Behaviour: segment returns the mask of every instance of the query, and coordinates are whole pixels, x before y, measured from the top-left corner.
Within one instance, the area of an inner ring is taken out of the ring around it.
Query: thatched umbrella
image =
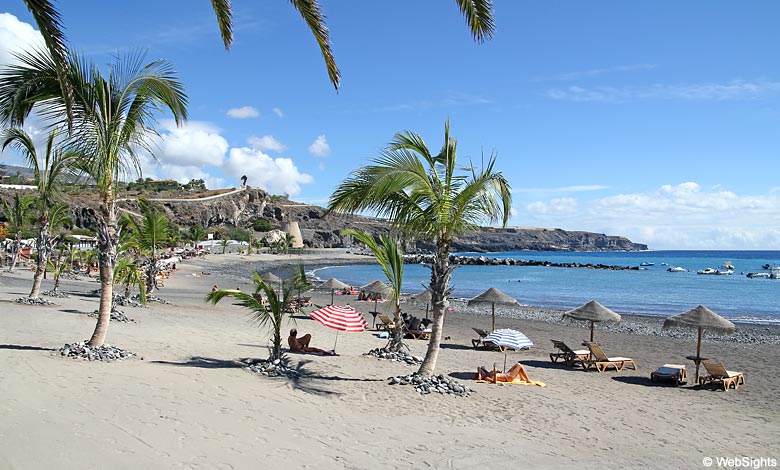
[[[491,304],[492,308],[492,327],[491,331],[495,330],[495,304],[506,305],[518,305],[517,300],[492,287],[486,291],[468,301],[468,306],[483,304]]]
[[[383,296],[387,297],[391,290],[391,288],[379,280],[376,280],[360,288],[364,291],[375,294],[380,294]],[[377,312],[377,304],[379,298],[375,297],[375,312]]]
[[[697,349],[695,358],[691,359],[696,363],[695,383],[698,383],[699,366],[702,359],[700,354],[702,331],[704,329],[708,329],[728,334],[735,333],[735,324],[715,313],[706,307],[700,305],[695,308],[668,318],[664,321],[663,328],[678,327],[693,327],[698,329]]]
[[[330,278],[330,279],[319,285],[316,289],[330,290],[331,294],[331,302],[330,306],[334,304],[334,294],[335,290],[339,289],[343,289],[349,287],[349,285],[335,278]]]
[[[278,276],[269,271],[265,273],[260,276],[265,283],[269,285],[278,284],[281,292],[282,286],[282,279]]]
[[[430,289],[426,289],[426,290],[418,294],[411,296],[411,300],[422,303],[424,302],[426,305],[426,312],[425,319],[428,319],[429,307],[430,303],[432,299],[432,294]]]
[[[610,321],[619,322],[621,319],[620,315],[605,307],[595,300],[593,300],[579,307],[564,313],[562,316],[580,320],[590,321],[590,341],[592,342],[594,338],[594,322]]]

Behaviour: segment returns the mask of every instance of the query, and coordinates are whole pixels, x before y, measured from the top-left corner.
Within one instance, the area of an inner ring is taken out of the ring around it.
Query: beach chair
[[[661,380],[673,380],[678,387],[681,384],[685,384],[687,381],[686,369],[685,365],[669,364],[665,364],[651,373],[650,378],[653,382]]]
[[[489,335],[486,331],[478,328],[472,328],[480,337],[476,339],[472,339],[472,344],[475,349],[500,350],[501,348],[489,341],[484,341],[484,338]]]
[[[404,335],[409,337],[412,339],[419,339],[426,340],[430,338],[430,334],[432,333],[432,329],[412,330],[408,329],[404,329]]]
[[[390,332],[395,330],[395,324],[392,319],[386,315],[380,314],[378,317],[380,322],[377,326],[377,330],[384,330]]]
[[[574,366],[579,363],[581,365],[590,358],[590,350],[572,350],[565,342],[558,340],[551,340],[554,347],[559,350],[549,354],[550,359],[554,364],[561,360],[568,366]]]
[[[585,343],[590,351],[590,358],[582,362],[584,370],[588,370],[591,366],[595,366],[598,372],[602,372],[610,367],[614,367],[616,371],[622,371],[625,367],[630,365],[632,369],[637,370],[637,366],[635,362],[632,358],[624,357],[608,357],[598,343],[592,342]]]
[[[740,372],[728,371],[721,362],[713,361],[701,361],[709,375],[705,376],[699,378],[699,385],[703,385],[707,383],[713,383],[720,384],[725,392],[733,385],[735,390],[738,389],[739,385],[744,384],[744,375]]]

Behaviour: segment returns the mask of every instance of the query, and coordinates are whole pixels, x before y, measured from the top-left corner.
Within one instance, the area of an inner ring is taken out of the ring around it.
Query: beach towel
[[[540,381],[536,380],[532,380],[529,382],[524,381],[518,378],[517,377],[514,381],[510,382],[504,382],[500,381],[496,384],[507,384],[516,385],[520,384],[525,385],[533,385],[541,387],[546,387],[546,384]],[[494,382],[490,380],[476,380],[477,383],[487,383],[494,384]]]

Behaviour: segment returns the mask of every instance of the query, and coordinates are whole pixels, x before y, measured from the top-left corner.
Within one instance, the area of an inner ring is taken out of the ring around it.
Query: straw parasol
[[[580,320],[590,321],[590,341],[592,342],[594,338],[594,322],[610,321],[617,322],[621,321],[621,316],[613,311],[605,307],[595,300],[591,300],[591,301],[583,305],[572,310],[565,312],[562,316]]]
[[[387,297],[391,290],[391,288],[379,280],[376,280],[360,288],[364,291],[375,294],[380,294],[383,296]],[[375,297],[375,313],[377,310],[377,306],[378,298]]]
[[[425,318],[428,319],[429,306],[432,299],[432,294],[430,289],[426,289],[426,290],[418,294],[411,296],[411,300],[422,303],[426,303],[426,313]]]
[[[343,289],[349,287],[349,285],[335,278],[331,278],[320,285],[316,289],[330,290],[331,294],[331,305],[335,304],[334,303],[334,294],[335,290],[339,289]]]
[[[730,334],[735,333],[735,325],[730,321],[722,317],[706,307],[700,305],[695,308],[668,318],[664,321],[663,328],[678,327],[692,327],[698,329],[698,334],[696,356],[692,359],[696,365],[695,383],[698,383],[699,363],[704,359],[700,356],[701,344],[702,330],[707,329],[723,333]]]
[[[279,285],[279,290],[281,293],[282,285],[282,279],[278,276],[269,271],[260,276],[263,281],[267,284],[271,286],[275,284]],[[274,290],[278,290],[275,287]]]
[[[492,327],[491,331],[495,330],[495,304],[506,305],[519,305],[516,299],[513,298],[495,288],[491,287],[486,291],[468,301],[468,306],[483,304],[491,304],[492,308]]]

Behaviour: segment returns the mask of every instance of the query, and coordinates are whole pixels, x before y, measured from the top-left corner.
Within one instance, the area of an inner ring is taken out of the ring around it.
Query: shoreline
[[[297,262],[305,262],[307,272],[333,266],[342,266],[376,264],[375,259],[370,255],[355,253],[342,249],[330,249],[295,255],[259,255],[263,259],[241,260],[234,260],[235,255],[207,255],[225,257],[219,260],[212,260],[213,264],[212,271],[233,280],[240,282],[250,280],[252,272],[256,270],[261,272],[279,270],[284,267],[295,266]],[[616,324],[599,324],[595,327],[601,330],[636,335],[681,338],[696,338],[696,331],[676,328],[666,330],[662,329],[663,320],[668,316],[626,312],[620,314],[623,320]],[[730,343],[761,344],[780,344],[780,324],[742,321],[736,321],[737,331],[732,335],[712,335],[704,332],[703,341]],[[565,324],[577,326],[577,321],[561,319],[564,310],[544,306],[520,304],[519,308],[510,309],[496,305],[496,316],[511,319],[531,320],[549,324]],[[489,314],[489,309],[473,307],[467,307],[467,298],[450,298],[450,305],[455,307],[457,311],[477,316]],[[404,302],[401,309],[408,309],[412,305],[408,302]]]

